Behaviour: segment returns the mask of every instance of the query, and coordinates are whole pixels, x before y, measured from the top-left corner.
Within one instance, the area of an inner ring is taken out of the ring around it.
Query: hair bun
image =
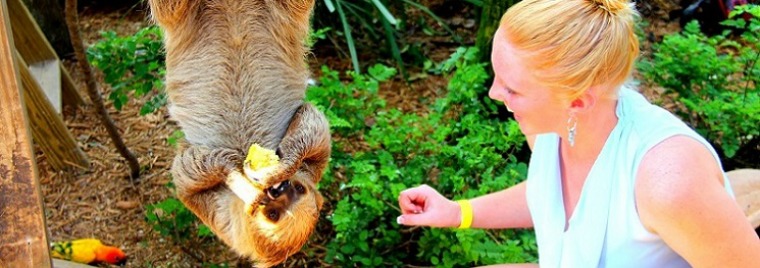
[[[621,10],[625,10],[630,8],[630,1],[626,0],[590,0],[590,2],[597,5],[597,7],[611,13],[611,14],[615,14],[621,11]]]

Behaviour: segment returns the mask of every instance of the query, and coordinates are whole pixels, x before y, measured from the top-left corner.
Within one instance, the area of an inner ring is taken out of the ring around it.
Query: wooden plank
[[[39,145],[52,167],[58,170],[65,170],[71,167],[76,167],[82,169],[89,169],[89,161],[83,151],[79,148],[77,143],[66,127],[64,123],[28,69],[26,64],[21,56],[16,53],[17,59],[18,69],[20,76],[26,108],[28,121],[31,125],[34,142]]]
[[[40,28],[25,5],[19,0],[7,0],[10,13],[11,24],[14,30],[13,35],[16,47],[28,64],[35,64],[41,61],[52,60],[60,60],[52,47],[45,37]],[[61,64],[60,69],[61,70],[63,105],[75,107],[86,103],[74,84],[72,79],[67,70]]]
[[[50,60],[44,61],[33,64],[27,65],[28,69],[42,90],[52,106],[55,112],[59,114],[62,112],[61,92],[62,92],[60,68],[60,62],[56,59],[52,59]]]
[[[65,68],[62,63],[60,65],[59,63],[61,75],[62,97],[62,103],[64,107],[77,107],[81,105],[85,105],[88,103],[86,101],[79,92],[78,89],[66,68]]]
[[[94,266],[87,265],[69,261],[57,259],[52,259],[54,268],[93,268]]]
[[[0,123],[0,182],[0,235],[0,267],[51,267],[47,235],[37,168],[32,147],[31,133],[27,122],[15,58],[15,54],[8,15],[8,8],[6,0],[0,0]]]
[[[38,62],[58,58],[54,50],[45,37],[40,28],[34,20],[30,12],[20,0],[7,0],[10,13],[10,19],[13,30],[13,35],[15,46],[28,64],[34,64]]]

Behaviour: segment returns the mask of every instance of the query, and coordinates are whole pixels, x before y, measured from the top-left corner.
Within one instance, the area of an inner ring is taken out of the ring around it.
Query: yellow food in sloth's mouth
[[[244,164],[244,165],[252,171],[256,172],[259,171],[263,171],[268,168],[277,165],[279,161],[279,157],[276,155],[275,151],[262,147],[255,143],[250,146]]]
[[[279,158],[273,149],[272,150],[262,147],[258,144],[255,143],[250,146],[243,165],[244,167],[244,174],[260,189],[264,187],[264,185],[260,185],[260,180],[275,171],[279,162]],[[254,211],[254,208],[263,209],[264,205],[254,206],[256,205],[246,207],[246,213],[251,215]],[[253,195],[250,191],[245,193],[235,193],[245,200]],[[248,203],[252,203],[253,201],[249,199]]]

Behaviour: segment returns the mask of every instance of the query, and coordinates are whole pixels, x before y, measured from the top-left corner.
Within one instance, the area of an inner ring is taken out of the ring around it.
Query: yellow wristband
[[[460,229],[465,229],[470,228],[473,218],[473,210],[470,201],[465,199],[466,200],[459,200],[456,202],[460,205],[461,217],[461,222],[459,226],[457,227]]]

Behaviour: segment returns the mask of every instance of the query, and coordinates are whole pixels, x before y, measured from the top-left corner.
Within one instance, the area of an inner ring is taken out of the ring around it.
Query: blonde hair
[[[639,53],[639,44],[634,29],[638,14],[631,3],[626,0],[523,0],[510,8],[504,15],[499,26],[505,30],[507,41],[518,50],[538,83],[549,88],[561,90],[561,94],[572,99],[579,96],[589,88],[595,86],[608,86],[616,89],[626,81],[630,75],[636,58]],[[608,96],[615,96],[617,91],[612,92],[602,94]]]

